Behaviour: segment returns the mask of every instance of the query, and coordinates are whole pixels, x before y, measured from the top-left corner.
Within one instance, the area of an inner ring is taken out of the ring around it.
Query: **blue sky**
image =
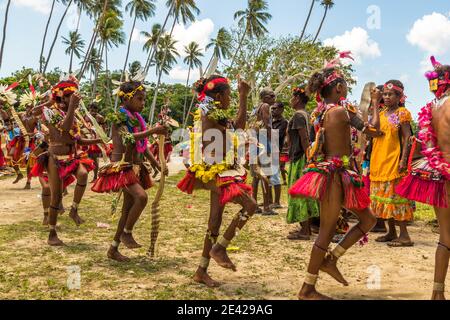
[[[381,0],[335,0],[336,5],[329,13],[320,37],[322,41],[340,46],[340,49],[352,49],[358,58],[354,74],[359,84],[354,88],[353,99],[358,100],[363,84],[369,81],[383,83],[390,79],[399,79],[404,81],[408,98],[407,106],[415,113],[431,98],[423,74],[426,67],[426,59],[432,52],[443,62],[450,63],[450,1],[434,0],[395,1]],[[9,19],[3,66],[0,72],[0,76],[5,76],[22,66],[37,67],[41,41],[47,18],[47,14],[51,0],[12,0]],[[246,7],[246,0],[230,0],[226,1],[206,0],[197,0],[198,6],[202,11],[195,26],[179,27],[176,33],[182,43],[194,40],[205,42],[214,36],[220,27],[230,27],[234,25],[233,12]],[[270,11],[273,17],[268,26],[271,36],[296,35],[300,33],[310,5],[310,0],[268,0]],[[60,66],[63,70],[68,69],[69,58],[66,54],[59,38],[49,68]],[[153,23],[162,22],[167,11],[163,0],[158,0],[158,14],[147,22],[138,22],[137,30],[149,30]],[[122,67],[126,48],[123,46],[111,52],[109,59],[110,68],[117,69]],[[317,3],[307,32],[312,33],[316,31],[323,13],[323,8]],[[376,6],[379,10],[381,20],[379,29],[368,26],[367,21],[373,16],[366,12],[370,6]],[[171,75],[163,80],[171,82],[182,82],[187,69],[181,62]],[[132,45],[130,59],[143,61],[145,57],[141,50],[142,45],[137,36]],[[81,21],[81,32],[84,39],[89,40],[93,25],[84,15]],[[76,16],[71,13],[62,28],[60,35],[66,36]],[[49,34],[53,36],[57,21],[63,12],[62,7],[58,6]],[[131,19],[124,12],[125,24],[124,30],[128,36],[131,28]],[[0,22],[2,26],[6,0],[0,0]],[[207,52],[205,59],[210,58]]]

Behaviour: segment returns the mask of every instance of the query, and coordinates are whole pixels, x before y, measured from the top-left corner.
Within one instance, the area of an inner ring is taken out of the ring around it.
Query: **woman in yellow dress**
[[[389,229],[387,234],[376,239],[377,242],[388,242],[388,246],[395,247],[414,246],[407,230],[407,223],[413,220],[413,203],[395,193],[395,187],[406,174],[408,155],[408,143],[412,133],[411,126],[412,117],[410,112],[404,106],[405,97],[403,84],[397,80],[391,80],[384,85],[383,98],[386,107],[380,112],[378,107],[374,107],[372,125],[385,134],[373,139],[373,147],[370,165],[370,175],[371,185],[370,189],[372,210],[377,217],[388,221]],[[400,235],[397,237],[396,224],[400,227]]]

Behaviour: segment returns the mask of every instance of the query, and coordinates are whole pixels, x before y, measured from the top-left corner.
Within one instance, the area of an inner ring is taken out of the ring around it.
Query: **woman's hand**
[[[248,96],[249,93],[251,89],[251,87],[247,81],[243,80],[240,79],[240,76],[238,76],[238,90],[240,95],[244,96]]]
[[[382,98],[382,93],[378,88],[374,88],[371,92],[371,102],[374,104],[378,105],[380,102]]]
[[[75,109],[77,109],[79,106],[80,102],[82,98],[81,99],[81,94],[78,92],[76,92],[72,94],[70,98],[70,102],[69,102],[71,106]]]

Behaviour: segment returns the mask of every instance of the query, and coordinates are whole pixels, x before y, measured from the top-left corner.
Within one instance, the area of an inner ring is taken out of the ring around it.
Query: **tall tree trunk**
[[[94,100],[96,96],[97,86],[98,77],[102,64],[103,55],[105,44],[103,41],[101,44],[101,48],[99,57],[100,61],[98,66],[95,71],[94,82],[92,89],[92,99],[90,100]]]
[[[109,74],[108,57],[108,48],[109,47],[105,46],[105,59],[106,75],[105,79],[108,97],[111,109],[113,106],[112,98],[111,91],[112,93],[111,87],[111,83]]]
[[[129,57],[129,54],[131,46],[132,38],[134,31],[137,19],[137,14],[135,14],[131,31],[129,38],[127,49],[126,56],[123,69],[122,68],[122,72],[120,80],[122,82],[124,78],[128,61]],[[114,106],[114,110],[116,110],[118,105],[119,98],[117,95],[115,98]]]
[[[91,39],[90,44],[86,53],[85,60],[82,65],[79,76],[77,77],[81,80],[84,73],[87,67],[87,61],[90,56],[92,49],[95,45],[96,40],[98,35],[100,24],[101,21],[105,15],[106,14],[108,2],[110,0],[105,0],[102,13],[97,20],[93,35],[92,35]]]
[[[300,37],[300,41],[302,41],[308,24],[313,10],[314,6],[316,0],[312,0],[311,3],[310,9],[306,20]]]
[[[69,73],[72,73],[73,57],[74,53],[74,49],[72,48],[70,56],[70,62],[69,69]]]
[[[169,18],[173,9],[173,6],[175,5],[172,4],[166,17],[163,25],[158,35],[156,43],[155,42],[153,53],[151,50],[150,52],[145,65],[144,68],[145,73],[148,73],[148,71],[150,67],[150,65],[153,59],[156,54],[159,42],[162,35],[167,24]]]
[[[4,48],[6,37],[6,31],[8,19],[8,15],[11,2],[11,0],[8,0],[5,13],[4,23],[3,30],[3,34],[1,46],[0,51],[0,67],[1,69],[3,58]]]
[[[238,55],[241,50],[242,45],[245,39],[246,34],[246,30],[247,30],[246,28],[240,40],[239,41],[238,47],[235,53],[235,54],[232,59],[230,66],[231,66],[235,63],[234,62]]]
[[[76,31],[78,34],[80,23],[82,12],[82,11],[79,7],[78,10],[78,17]]]
[[[58,38],[60,29],[67,13],[69,8],[71,5],[73,1],[74,0],[70,0],[70,1],[66,7],[66,8],[60,21],[56,31],[55,36],[49,51],[46,62],[44,67],[43,71],[44,75],[46,71],[55,45]]]
[[[325,11],[321,22],[319,28],[313,41],[314,44],[318,38],[322,28],[327,15],[328,10],[328,6],[326,6],[325,9]]]
[[[158,79],[152,103],[150,110],[149,123],[151,126],[153,123],[154,115],[157,99],[157,95],[158,97],[160,83],[163,71],[164,66],[166,62],[168,51],[169,50],[165,50],[163,59],[161,63],[161,65],[158,76]],[[169,37],[170,38],[172,37],[175,25],[176,25],[177,20],[177,16],[175,16],[174,20]]]
[[[195,98],[196,98],[195,94],[194,94],[191,100],[190,106],[187,112],[185,120],[183,124],[183,128],[186,128],[187,122],[188,121],[191,110],[194,104]]]
[[[39,72],[42,73],[43,61],[43,53],[45,48],[45,44],[49,26],[50,24],[56,1],[57,0],[53,0],[50,13],[48,18],[46,26],[42,43],[41,50],[39,58]]]
[[[136,13],[133,22],[132,28],[129,39],[128,44],[124,66],[122,70],[121,80],[122,82],[125,74],[126,68],[128,62],[130,50],[131,46],[132,38],[134,31],[137,19],[137,15]]]
[[[190,90],[189,89],[189,82],[191,70],[192,65],[189,65],[189,67],[187,79],[186,85],[187,93],[185,96],[184,104],[183,109],[183,123],[185,122],[186,114],[187,101],[189,94]]]

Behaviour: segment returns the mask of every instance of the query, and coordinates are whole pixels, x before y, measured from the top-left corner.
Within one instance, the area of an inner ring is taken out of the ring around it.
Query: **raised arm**
[[[379,108],[382,95],[381,91],[376,88],[372,90],[371,95],[371,104],[373,112],[372,117],[371,125],[378,131],[380,130],[380,115]]]
[[[235,121],[235,128],[238,129],[245,129],[246,124],[247,120],[247,109],[248,95],[250,91],[251,87],[250,86],[246,81],[240,80],[239,81],[238,87],[239,93],[239,108],[236,120]]]
[[[70,98],[69,107],[65,117],[60,128],[64,131],[68,132],[72,127],[75,119],[75,111],[79,106],[79,104],[81,100],[81,96],[78,92],[74,92]]]

